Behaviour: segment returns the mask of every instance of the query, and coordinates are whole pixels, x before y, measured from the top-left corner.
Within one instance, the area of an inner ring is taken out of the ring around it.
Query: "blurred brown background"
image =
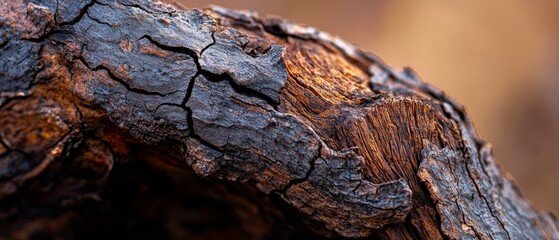
[[[198,0],[180,0],[185,7],[204,7],[211,4],[237,9],[253,9],[264,15],[273,14],[327,31],[378,55],[393,67],[412,66],[424,80],[435,85],[466,106],[482,137],[493,144],[496,157],[516,179],[522,191],[538,208],[559,214],[559,107],[559,1],[500,0],[494,1],[477,0],[473,1],[351,0],[346,1],[294,0],[239,0],[235,1],[221,0],[206,1]]]

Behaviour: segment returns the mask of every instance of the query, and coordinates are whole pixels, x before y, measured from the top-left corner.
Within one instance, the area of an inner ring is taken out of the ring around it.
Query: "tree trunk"
[[[252,12],[222,9],[190,10],[147,0],[92,1],[46,0],[16,0],[0,2],[0,236],[7,239],[146,239],[231,238],[268,239],[338,237],[371,237],[385,239],[559,239],[558,222],[552,214],[538,212],[522,197],[513,181],[493,159],[490,145],[479,138],[463,107],[432,86],[419,80],[412,70],[395,71],[374,56],[314,28],[300,26],[278,18],[261,18]]]

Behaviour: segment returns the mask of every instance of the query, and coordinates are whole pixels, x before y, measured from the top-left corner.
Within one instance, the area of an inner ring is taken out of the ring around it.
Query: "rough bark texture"
[[[491,147],[478,137],[463,108],[439,90],[419,80],[409,68],[401,72],[391,69],[374,56],[313,28],[300,26],[278,18],[259,18],[255,13],[222,9],[190,10],[147,0],[117,1],[16,0],[0,2],[0,236],[7,239],[55,238],[59,239],[136,238],[217,238],[374,237],[384,239],[559,239],[557,220],[550,214],[538,212],[521,196],[514,183],[492,158]]]

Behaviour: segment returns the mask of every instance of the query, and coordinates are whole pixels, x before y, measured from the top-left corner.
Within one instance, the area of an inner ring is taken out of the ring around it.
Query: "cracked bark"
[[[418,79],[412,69],[394,70],[376,57],[314,28],[300,26],[278,18],[261,18],[251,12],[233,11],[216,7],[207,10],[185,9],[147,0],[117,1],[18,0],[0,3],[0,230],[0,237],[8,239],[52,238],[65,239],[128,238],[227,238],[372,237],[384,239],[474,239],[558,239],[557,220],[551,214],[538,212],[521,196],[514,183],[492,158],[491,147],[478,137],[462,106],[434,87]]]

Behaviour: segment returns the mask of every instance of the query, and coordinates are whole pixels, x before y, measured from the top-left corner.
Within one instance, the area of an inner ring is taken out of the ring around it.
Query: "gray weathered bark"
[[[276,18],[260,18],[253,13],[216,8],[206,10],[180,9],[161,3],[144,0],[92,1],[20,0],[0,3],[0,71],[0,232],[7,238],[25,239],[40,236],[67,238],[136,238],[143,233],[163,238],[207,237],[282,238],[301,236],[326,236],[399,238],[559,239],[557,220],[550,214],[541,214],[526,201],[492,157],[490,146],[478,137],[463,108],[439,90],[419,80],[411,70],[395,71],[375,57],[323,32]],[[225,209],[221,212],[199,213],[200,209]],[[107,228],[107,236],[93,229]]]

